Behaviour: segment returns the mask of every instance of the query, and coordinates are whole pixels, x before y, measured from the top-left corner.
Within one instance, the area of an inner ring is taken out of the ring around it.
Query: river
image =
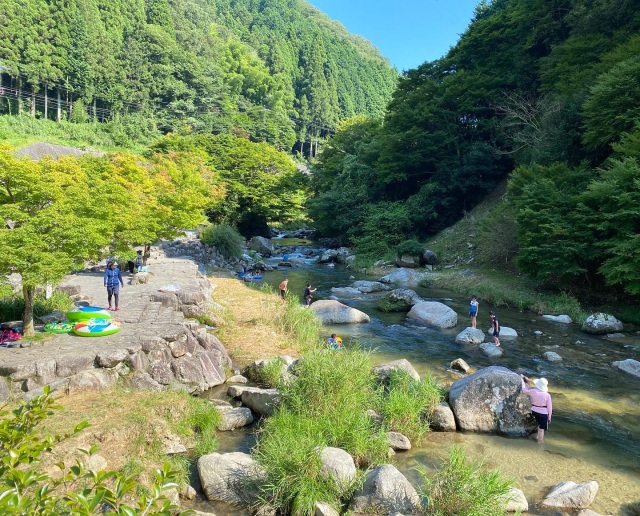
[[[443,331],[407,324],[406,314],[387,314],[375,309],[376,294],[365,294],[357,298],[339,300],[369,314],[372,322],[366,324],[325,327],[327,335],[335,331],[348,346],[357,343],[371,350],[373,363],[380,363],[400,358],[407,358],[421,375],[429,374],[442,383],[449,384],[462,376],[448,369],[449,362],[459,357],[475,368],[491,365],[500,365],[536,377],[547,377],[554,405],[553,421],[543,443],[527,438],[513,438],[471,433],[429,433],[424,442],[409,452],[399,453],[393,458],[395,465],[418,486],[417,464],[434,469],[446,458],[451,445],[461,445],[469,458],[480,460],[515,480],[515,486],[523,490],[529,502],[531,514],[543,515],[560,514],[535,508],[554,483],[571,480],[577,483],[596,480],[601,488],[590,509],[604,514],[639,515],[640,509],[631,505],[640,502],[640,381],[610,367],[611,362],[628,358],[639,359],[640,333],[625,328],[625,338],[614,341],[581,332],[578,325],[548,322],[531,313],[504,308],[495,308],[501,325],[517,329],[517,340],[502,340],[504,356],[496,360],[487,359],[476,346],[455,344],[455,337],[468,323],[468,298],[445,290],[416,288],[421,297],[442,300],[458,313],[458,327]],[[334,268],[309,262],[303,267],[266,273],[263,281],[275,288],[287,276],[290,291],[301,296],[307,282],[316,287],[315,300],[330,298],[332,287],[349,286],[356,279],[377,280],[339,266]],[[221,434],[221,452],[237,449],[249,450],[253,441],[251,434],[235,432],[231,435]],[[490,326],[488,311],[493,308],[480,300],[478,327],[486,332]],[[544,351],[554,351],[564,358],[562,362],[550,363],[541,358]],[[544,335],[536,336],[534,331],[541,331]]]

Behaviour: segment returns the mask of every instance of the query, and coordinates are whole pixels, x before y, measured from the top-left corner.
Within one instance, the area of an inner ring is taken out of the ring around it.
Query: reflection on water
[[[453,359],[462,357],[474,368],[496,364],[534,376],[546,376],[554,404],[553,422],[543,444],[524,438],[514,439],[488,435],[430,433],[422,444],[409,452],[396,455],[393,461],[418,486],[419,477],[415,469],[416,463],[433,469],[445,459],[452,444],[462,445],[469,457],[480,460],[514,478],[529,500],[531,514],[546,514],[533,506],[543,498],[553,484],[566,480],[578,482],[597,480],[601,488],[591,509],[606,514],[624,514],[620,507],[640,500],[640,381],[611,368],[611,362],[639,356],[640,336],[626,327],[627,338],[615,342],[582,333],[577,325],[564,325],[543,320],[533,314],[510,309],[495,309],[502,325],[516,329],[519,336],[516,340],[503,340],[504,357],[493,361],[481,354],[477,346],[455,344],[455,337],[467,324],[468,299],[447,291],[417,288],[418,293],[425,298],[447,298],[446,303],[458,313],[458,327],[442,331],[407,324],[405,314],[384,314],[374,307],[379,294],[367,294],[342,301],[369,314],[372,320],[369,324],[326,327],[326,334],[337,332],[348,346],[358,343],[372,350],[372,362],[379,363],[399,358],[407,358],[421,374],[429,374],[443,383],[450,384],[461,376],[446,368]],[[349,286],[356,279],[371,279],[340,267],[332,268],[310,263],[307,267],[265,274],[265,282],[276,287],[285,276],[289,278],[289,290],[300,297],[307,282],[318,288],[315,299],[327,299],[331,294],[331,287]],[[236,432],[236,436],[221,434],[221,444],[224,451],[251,448],[245,432]],[[477,325],[486,331],[489,327],[488,306],[481,299]],[[542,359],[544,351],[554,351],[564,358],[562,362],[550,363]],[[542,336],[533,335],[536,330],[544,332]]]

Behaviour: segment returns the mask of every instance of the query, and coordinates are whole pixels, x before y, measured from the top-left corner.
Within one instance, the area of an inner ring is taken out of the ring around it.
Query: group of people
[[[312,294],[316,292],[318,288],[312,288],[311,284],[307,284],[305,288],[303,296],[304,302],[304,308],[308,308],[310,306],[312,298],[313,298]],[[280,283],[279,288],[280,294],[282,299],[285,301],[288,293],[288,278],[286,278]]]
[[[499,320],[494,311],[489,311],[489,316],[491,321],[492,327],[492,332],[494,343],[497,347],[501,345],[499,340],[500,328]],[[478,296],[472,295],[470,302],[469,314],[471,321],[471,327],[476,330],[477,319],[479,304],[477,297]]]

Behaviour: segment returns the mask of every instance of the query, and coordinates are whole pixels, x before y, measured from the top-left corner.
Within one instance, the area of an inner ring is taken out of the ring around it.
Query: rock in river
[[[370,321],[369,316],[363,312],[333,300],[321,300],[311,304],[310,309],[313,311],[323,324],[337,324],[360,323],[366,323]]]
[[[442,303],[429,301],[423,301],[415,304],[406,316],[420,323],[442,329],[454,327],[457,323],[457,316],[456,312],[446,305]]]

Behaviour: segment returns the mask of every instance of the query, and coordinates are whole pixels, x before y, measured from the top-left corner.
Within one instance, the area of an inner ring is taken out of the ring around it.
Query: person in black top
[[[307,285],[304,292],[304,296],[305,308],[307,308],[310,306],[312,297],[312,293],[316,292],[317,289],[311,287],[311,284],[307,284]]]
[[[489,311],[489,315],[492,322],[492,327],[493,339],[496,346],[500,346],[499,336],[500,330],[500,325],[497,317],[493,311]]]

